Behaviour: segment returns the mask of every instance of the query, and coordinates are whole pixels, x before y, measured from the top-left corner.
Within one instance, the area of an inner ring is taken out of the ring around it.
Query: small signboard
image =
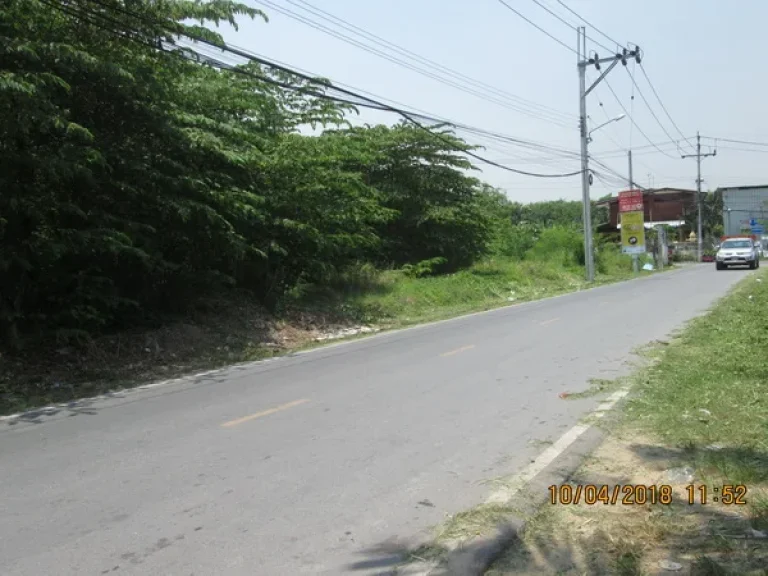
[[[618,196],[619,200],[619,213],[640,211],[642,212],[644,208],[643,203],[643,194],[642,190],[630,190],[619,192]]]
[[[764,234],[764,227],[761,222],[754,218],[749,218],[749,229],[752,234],[756,235],[760,235]],[[746,229],[746,227],[743,228]]]
[[[621,213],[621,232],[622,252],[626,254],[642,254],[646,252],[645,240],[644,213],[642,209],[634,211]]]

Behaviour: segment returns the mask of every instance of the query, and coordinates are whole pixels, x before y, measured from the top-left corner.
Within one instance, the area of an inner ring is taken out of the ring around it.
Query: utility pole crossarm
[[[585,90],[584,97],[585,97],[607,76],[614,67],[618,64],[619,60],[618,58],[613,58],[611,63],[609,67],[597,78],[589,88]]]

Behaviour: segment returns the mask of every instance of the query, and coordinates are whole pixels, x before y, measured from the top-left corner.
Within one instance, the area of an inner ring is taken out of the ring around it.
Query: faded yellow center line
[[[559,320],[559,318],[552,318],[554,319],[547,320],[540,323],[541,326],[545,326],[555,322]]]
[[[475,345],[469,345],[441,354],[441,357],[447,357],[475,348]]]
[[[290,402],[259,412],[233,420],[221,424],[222,427],[232,427],[259,418],[292,408],[310,401],[309,399],[301,399]]]

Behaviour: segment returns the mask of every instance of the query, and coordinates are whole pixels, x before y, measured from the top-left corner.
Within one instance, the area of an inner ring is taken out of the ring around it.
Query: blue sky
[[[268,13],[271,22],[242,21],[238,31],[223,28],[226,41],[261,55],[404,104],[472,126],[577,152],[578,79],[575,53],[551,39],[495,0],[391,0],[384,2],[362,0],[268,0],[281,7],[380,50],[369,38],[362,38],[304,9],[318,8],[401,47],[484,84],[478,89],[497,102],[484,100],[366,51],[293,19],[260,2],[246,1]],[[639,44],[644,52],[643,65],[656,91],[683,135],[691,138],[700,129],[706,151],[715,143],[710,137],[765,142],[767,148],[719,141],[717,156],[703,160],[704,187],[767,183],[763,160],[768,158],[768,118],[765,105],[768,83],[760,53],[768,3],[760,0],[643,0],[562,0],[568,6],[614,40]],[[590,152],[622,175],[627,175],[626,149],[632,144],[634,159],[634,180],[643,185],[695,187],[696,160],[682,160],[671,138],[682,138],[663,110],[639,67],[617,67],[587,99],[592,128],[623,112],[608,83],[648,139],[626,118],[594,132]],[[579,178],[537,179],[478,164],[482,179],[505,190],[510,199],[522,201],[581,198]],[[579,168],[577,159],[469,137],[468,141],[488,146],[480,154],[514,168],[543,173],[568,172]],[[505,1],[571,48],[576,46],[576,32],[530,0]],[[593,199],[623,188],[615,177],[606,183],[596,180],[591,192]],[[579,20],[555,0],[538,0],[572,24]],[[399,119],[392,114],[364,111],[361,121],[393,123]],[[661,123],[655,120],[635,88],[627,71],[633,71],[637,84]],[[610,48],[614,45],[594,29],[587,27],[587,35]],[[499,104],[499,94],[518,108],[526,109],[528,115]],[[605,56],[605,50],[590,42],[587,47]],[[649,146],[649,140],[669,155]],[[541,114],[542,107],[558,112]],[[446,74],[428,66],[428,72]],[[408,61],[424,69],[424,63]]]

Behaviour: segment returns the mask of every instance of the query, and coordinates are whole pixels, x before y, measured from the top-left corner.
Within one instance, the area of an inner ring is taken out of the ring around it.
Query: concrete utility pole
[[[697,245],[697,258],[700,263],[702,261],[703,253],[702,220],[702,204],[701,185],[702,181],[701,174],[701,162],[702,158],[710,156],[716,156],[716,149],[712,152],[702,154],[701,149],[700,135],[697,130],[697,137],[696,154],[686,155],[682,155],[682,159],[693,157],[697,158],[697,177],[696,181],[697,185]]]
[[[580,110],[580,124],[582,187],[585,269],[587,283],[594,281],[595,272],[594,267],[594,255],[592,242],[591,202],[590,195],[591,175],[589,171],[588,140],[586,97],[620,61],[626,67],[628,57],[634,57],[639,64],[641,60],[640,48],[636,46],[634,50],[624,48],[622,52],[602,59],[595,53],[592,58],[587,56],[585,27],[578,27],[577,32],[577,65],[579,78]],[[610,63],[590,87],[586,87],[586,67],[593,64],[599,72],[603,63]]]

